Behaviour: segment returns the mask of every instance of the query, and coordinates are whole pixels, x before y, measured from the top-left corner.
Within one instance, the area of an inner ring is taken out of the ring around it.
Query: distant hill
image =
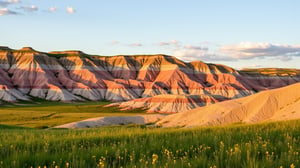
[[[104,100],[116,102],[120,107],[127,108],[145,107],[152,112],[165,112],[170,113],[181,112],[216,102],[233,99],[250,95],[261,91],[289,85],[300,81],[300,75],[299,70],[292,71],[284,69],[278,69],[275,74],[270,75],[268,70],[245,70],[239,71],[224,65],[208,64],[201,61],[196,61],[188,63],[171,56],[161,55],[105,56],[89,55],[83,52],[74,50],[70,51],[43,52],[37,51],[30,47],[25,47],[19,50],[11,49],[7,47],[0,47],[0,103],[23,101],[33,101],[37,98],[46,100],[70,102],[75,101],[100,101]]]

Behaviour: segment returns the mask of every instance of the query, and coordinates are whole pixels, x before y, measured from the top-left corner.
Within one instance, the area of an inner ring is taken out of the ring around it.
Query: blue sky
[[[254,67],[281,67],[300,68],[300,0],[251,0],[246,1],[228,0],[118,0],[0,0],[0,19],[1,23],[0,34],[0,45],[18,49],[24,46],[29,46],[41,51],[67,50],[74,49],[81,50],[90,54],[106,55],[131,54],[166,54],[175,56],[186,61],[201,60],[207,62],[226,64],[235,68]]]

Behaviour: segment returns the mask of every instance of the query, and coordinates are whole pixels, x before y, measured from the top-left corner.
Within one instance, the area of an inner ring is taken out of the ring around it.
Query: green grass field
[[[1,125],[0,130],[0,167],[66,167],[145,167],[228,167],[232,168],[237,167],[266,167],[285,168],[300,167],[300,120],[293,121],[270,123],[251,125],[235,125],[219,127],[213,127],[182,129],[176,128],[167,129],[163,128],[150,128],[143,126],[126,126],[71,130],[61,129],[41,129],[25,128]]]
[[[15,125],[40,128],[51,127],[71,122],[82,120],[89,118],[107,116],[115,116],[134,115],[143,114],[147,113],[143,110],[139,109],[121,111],[118,107],[104,107],[112,102],[95,102],[69,103],[52,102],[42,101],[38,104],[34,104],[25,102],[21,105],[16,105],[8,104],[0,106],[0,124]]]
[[[21,105],[6,104],[0,108],[0,168],[15,167],[69,167],[86,167],[200,167],[271,167],[282,167],[287,168],[300,167],[300,120],[250,125],[237,124],[219,127],[187,128],[159,128],[140,125],[133,125],[71,130],[65,129],[35,129],[39,128],[45,128],[93,117],[146,114],[143,110],[139,109],[127,111],[122,111],[117,107],[103,107],[110,102],[97,102],[69,104],[56,102],[42,102],[35,104],[25,102]]]

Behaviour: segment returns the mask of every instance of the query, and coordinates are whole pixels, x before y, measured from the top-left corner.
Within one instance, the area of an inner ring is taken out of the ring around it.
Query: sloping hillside
[[[192,126],[213,125],[220,125],[234,123],[239,122],[248,123],[252,123],[266,121],[276,121],[281,120],[300,119],[300,83],[299,83],[277,89],[262,92],[246,97],[222,102],[204,107],[200,107],[192,110],[176,114],[170,115],[165,118],[156,124],[167,127],[181,126],[188,127]]]

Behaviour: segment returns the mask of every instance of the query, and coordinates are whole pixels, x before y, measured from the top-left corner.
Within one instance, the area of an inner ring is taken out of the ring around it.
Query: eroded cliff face
[[[209,64],[199,61],[188,63],[179,60],[174,57],[163,55],[153,55],[119,56],[109,57],[88,55],[80,51],[69,51],[45,53],[36,51],[30,47],[26,47],[20,50],[13,50],[6,47],[0,47],[0,101],[14,102],[20,100],[29,100],[33,97],[54,101],[96,101],[105,100],[119,102],[118,104],[124,108],[129,108],[146,107],[149,111],[158,112],[182,112],[197,107],[221,101],[246,96],[264,90],[285,86],[300,81],[299,73],[284,75],[274,75],[264,74],[258,71],[244,71],[240,72],[227,66],[221,65]]]

